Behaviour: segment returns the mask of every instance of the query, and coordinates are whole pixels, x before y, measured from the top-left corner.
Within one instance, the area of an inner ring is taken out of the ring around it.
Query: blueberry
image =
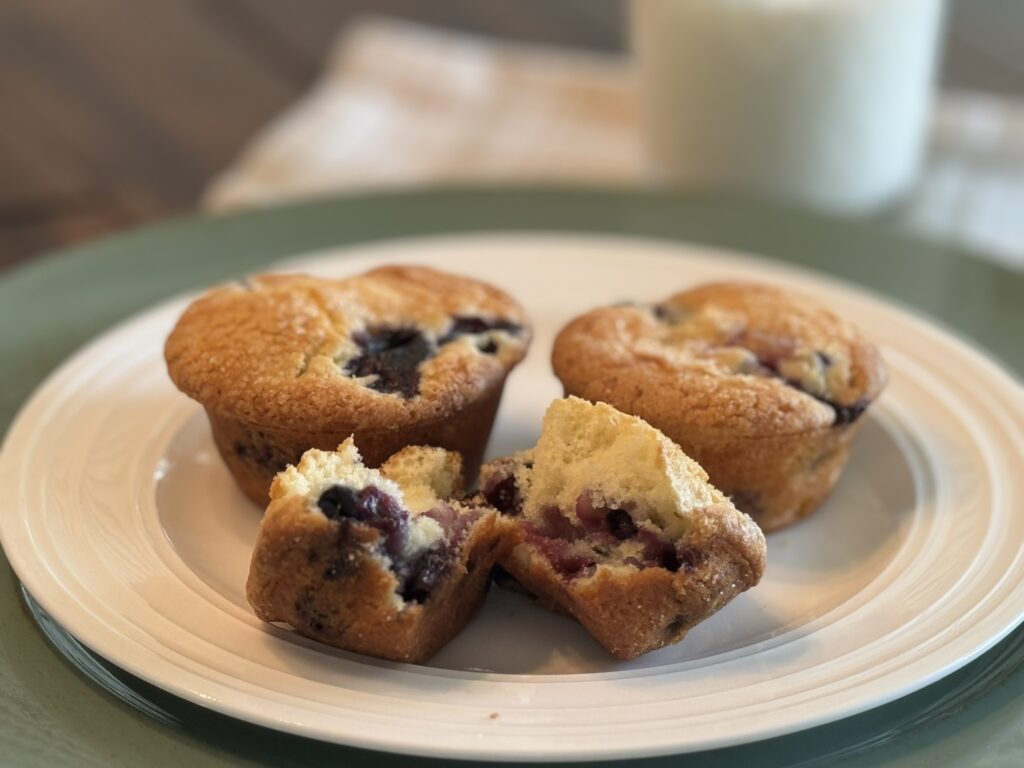
[[[418,329],[405,327],[391,328],[383,326],[374,326],[352,336],[356,342],[367,355],[379,355],[395,349],[403,347],[422,335]]]
[[[395,498],[373,486],[369,486],[358,492],[343,485],[333,485],[322,493],[317,504],[326,517],[332,520],[351,519],[365,524],[377,530],[381,534],[384,551],[393,559],[397,558],[403,547],[405,539],[408,515]]]
[[[418,366],[434,354],[434,349],[422,332],[413,328],[374,327],[352,336],[363,353],[349,361],[345,368],[347,374],[355,377],[376,376],[375,380],[367,386],[373,389],[388,394],[400,394],[409,399],[418,393],[420,377]]]
[[[644,546],[645,564],[662,567],[670,571],[678,571],[681,564],[671,543],[665,540],[658,535],[648,530],[642,530],[638,532],[638,537]]]
[[[441,546],[429,550],[418,558],[412,565],[411,572],[401,590],[401,595],[405,601],[424,602],[447,572],[452,562],[452,555],[447,547]]]
[[[849,405],[843,405],[806,389],[797,381],[783,377],[779,372],[777,361],[759,357],[759,363],[765,375],[777,378],[787,385],[831,407],[835,413],[832,426],[854,423],[864,412],[870,403],[865,400],[859,400]],[[827,368],[832,365],[833,361],[831,357],[825,353],[816,350],[815,355],[823,367]]]
[[[477,334],[495,330],[501,330],[516,335],[522,332],[522,326],[513,322],[502,319],[487,319],[477,316],[461,316],[457,315],[452,317],[452,324],[449,329],[438,341],[439,345],[448,343],[464,335]]]
[[[590,492],[585,492],[577,498],[575,506],[575,513],[583,528],[588,532],[602,531],[607,530],[607,524],[606,517],[608,510],[604,508],[598,509],[594,508]]]
[[[862,415],[870,403],[864,400],[859,400],[850,405],[841,405],[834,402],[826,401],[835,410],[834,425],[845,425],[855,422]]]
[[[570,542],[557,538],[553,538],[528,530],[527,539],[551,564],[554,570],[566,577],[573,578],[589,575],[598,561],[592,554],[576,550]]]
[[[322,493],[317,503],[322,512],[331,520],[353,520],[376,529],[380,535],[380,546],[391,560],[392,568],[399,583],[398,592],[407,601],[424,601],[445,575],[453,562],[453,552],[447,544],[442,544],[427,551],[410,560],[402,556],[407,534],[409,514],[394,497],[371,485],[357,492],[347,486],[333,485]],[[337,556],[328,563],[323,575],[327,581],[342,578],[351,568],[351,558],[345,544],[351,540],[341,531]],[[458,538],[457,521],[451,520],[446,528],[449,541]]]
[[[328,519],[334,520],[357,517],[357,498],[354,489],[339,485],[333,485],[322,493],[317,502],[318,507]]]
[[[621,509],[613,509],[608,512],[606,516],[606,521],[610,532],[619,540],[624,540],[633,537],[637,532],[637,528],[630,515],[625,511]]]
[[[569,542],[574,542],[584,537],[584,531],[575,525],[554,506],[547,506],[540,511],[543,519],[543,534],[551,538],[559,539]]]
[[[395,498],[373,486],[368,486],[359,493],[357,504],[358,519],[377,529],[383,535],[385,550],[393,560],[398,558],[404,544],[408,515]]]
[[[658,565],[668,571],[675,572],[680,569],[681,564],[674,551],[666,548],[658,559]]]
[[[515,516],[521,512],[522,501],[520,497],[515,476],[511,474],[493,484],[488,484],[483,491],[487,503],[503,514]]]

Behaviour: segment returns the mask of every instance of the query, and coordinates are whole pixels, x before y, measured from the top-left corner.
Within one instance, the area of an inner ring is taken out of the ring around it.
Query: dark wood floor
[[[227,164],[252,133],[306,89],[318,71],[323,54],[336,32],[355,16],[375,12],[519,40],[621,51],[624,45],[624,3],[620,0],[306,0],[294,3],[266,0],[5,0],[0,5],[0,231],[0,269],[57,247],[192,209],[206,181]],[[943,80],[946,85],[990,90],[1024,97],[1024,0],[957,0],[952,7]]]

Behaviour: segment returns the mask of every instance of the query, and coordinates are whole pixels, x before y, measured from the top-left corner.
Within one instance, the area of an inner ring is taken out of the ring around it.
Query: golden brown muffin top
[[[171,378],[179,389],[206,407],[267,428],[317,430],[388,428],[445,418],[499,383],[525,354],[531,336],[522,307],[508,295],[485,283],[423,267],[385,266],[351,278],[330,280],[301,275],[267,275],[214,289],[190,304],[166,342],[165,356]]]
[[[659,426],[671,433],[676,425],[712,439],[723,431],[747,437],[795,433],[848,423],[856,419],[883,388],[887,376],[877,348],[861,336],[853,325],[805,297],[768,285],[748,283],[715,283],[682,292],[653,307],[617,306],[593,310],[573,320],[558,334],[553,351],[553,366],[568,392],[593,400],[608,400],[626,412],[660,413]]]

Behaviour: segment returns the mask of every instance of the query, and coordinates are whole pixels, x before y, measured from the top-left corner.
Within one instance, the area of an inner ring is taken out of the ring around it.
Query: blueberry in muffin
[[[765,540],[758,526],[709,483],[705,472],[660,432],[638,418],[621,413],[610,406],[572,397],[554,402],[545,416],[542,435],[533,449],[489,463],[483,467],[480,497],[517,524],[521,540],[499,557],[499,566],[545,606],[574,616],[616,658],[629,659],[680,640],[695,625],[713,614],[742,592],[758,583],[765,569]]]
[[[512,524],[488,507],[464,502],[459,454],[429,447],[408,447],[388,459],[379,470],[365,467],[351,438],[331,453],[311,448],[296,465],[276,475],[254,549],[247,585],[247,597],[259,619],[286,623],[302,634],[343,649],[387,659],[412,663],[426,661],[461,630],[485,597],[491,569],[502,548],[516,541]]]
[[[510,296],[484,283],[426,268],[390,266],[338,281],[298,275],[268,275],[213,290],[189,305],[164,346],[168,371],[177,388],[204,405],[218,450],[244,494],[263,507],[273,476],[314,447],[329,451],[353,434],[367,463],[375,467],[406,445],[433,445],[460,453],[467,476],[475,478],[508,374],[524,358],[531,334],[521,307]]]
[[[886,374],[879,351],[850,324],[806,297],[762,284],[718,283],[681,292],[654,306],[624,305],[593,310],[573,320],[557,336],[552,355],[553,367],[567,394],[603,401],[644,419],[666,434],[707,471],[712,482],[768,531],[793,523],[816,509],[830,493],[844,467],[865,412],[884,387]]]

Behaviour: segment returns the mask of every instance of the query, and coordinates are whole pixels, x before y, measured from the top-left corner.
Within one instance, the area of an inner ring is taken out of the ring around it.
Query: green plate
[[[169,295],[255,270],[272,260],[322,247],[391,237],[488,230],[563,230],[639,235],[700,242],[769,256],[845,278],[919,311],[986,348],[1014,372],[1024,371],[1024,277],[949,247],[909,239],[885,228],[726,200],[654,193],[538,189],[452,190],[339,198],[213,219],[185,219],[48,256],[0,279],[1,432],[43,377],[86,340],[118,320]],[[20,588],[6,561],[0,572],[0,763],[19,764],[130,766],[145,765],[409,765],[435,762],[321,744],[239,722],[172,697],[94,656],[54,624]],[[777,739],[685,757],[689,766],[796,765],[842,760],[844,765],[1024,764],[1024,628],[962,670],[904,699],[849,719]],[[671,765],[680,757],[637,761],[637,765]]]

